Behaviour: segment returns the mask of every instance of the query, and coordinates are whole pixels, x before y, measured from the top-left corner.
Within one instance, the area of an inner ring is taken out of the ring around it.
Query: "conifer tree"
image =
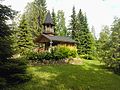
[[[25,7],[25,12],[24,12],[22,16],[21,14],[21,19],[20,19],[16,29],[15,30],[13,35],[14,39],[14,44],[13,46],[15,51],[17,51],[17,53],[23,55],[27,54],[27,52],[32,51],[35,47],[35,46],[34,42],[33,42],[36,37],[41,34],[43,29],[43,25],[41,24],[43,24],[46,13],[46,0],[35,0],[32,2],[27,4],[26,9]]]
[[[97,47],[97,53],[100,60],[101,60],[104,55],[105,52],[103,47],[107,44],[105,43],[108,43],[110,38],[110,31],[108,26],[103,26],[101,32],[100,31],[100,36],[98,40],[96,41]]]
[[[31,29],[33,37],[35,37],[39,35],[41,32],[42,34],[43,25],[42,25],[44,21],[46,14],[47,10],[46,9],[46,0],[34,0],[33,2],[29,3],[28,4],[26,7],[25,17],[28,23],[28,27],[30,31]]]
[[[77,19],[76,15],[75,6],[73,6],[71,18],[70,26],[70,30],[72,30],[72,34],[71,35],[74,40],[76,38],[77,30]]]
[[[66,36],[67,34],[67,29],[65,25],[65,21],[64,12],[62,10],[58,10],[57,15],[57,22],[56,26],[57,30],[56,28],[56,34],[62,36]]]
[[[54,31],[56,35],[57,30],[56,23],[56,18],[57,20],[56,15],[53,8],[52,13],[52,19],[55,26],[54,27]]]
[[[92,54],[95,47],[94,46],[94,40],[92,35],[89,30],[88,26],[87,19],[86,15],[83,14],[81,9],[80,9],[78,14],[77,17],[77,28],[76,41],[78,41],[78,46],[77,44],[78,49],[78,53],[81,54]]]
[[[10,37],[12,33],[12,31],[10,29],[9,25],[6,24],[6,20],[8,20],[12,18],[14,14],[14,11],[12,10],[8,7],[0,4],[0,60],[5,60],[11,57],[12,55],[12,50],[11,46],[12,42]]]
[[[26,70],[27,67],[25,62],[20,60],[12,59],[13,51],[11,45],[12,45],[12,41],[11,36],[13,32],[12,31],[10,28],[11,27],[7,24],[7,20],[11,20],[14,16],[15,15],[15,11],[11,10],[12,9],[4,5],[0,4],[0,89],[3,90],[2,88],[6,85],[9,84],[13,84],[11,83],[17,84],[23,82],[27,80],[29,80],[29,75],[27,75]]]
[[[94,40],[97,40],[95,33],[95,29],[94,26],[92,26],[91,31],[92,34],[94,38]]]
[[[15,36],[16,36],[16,40],[17,46],[15,47],[18,53],[22,54],[23,55],[24,55],[33,50],[33,45],[34,47],[33,40],[33,39],[31,31],[29,30],[27,20],[25,19],[25,15],[23,15],[20,21],[20,23],[18,27],[18,29]]]
[[[101,58],[102,56],[102,61],[104,61],[108,67],[110,67],[114,69],[115,71],[116,72],[120,74],[120,20],[118,17],[113,23],[111,30],[112,32],[110,36],[109,34],[109,39],[107,39],[106,44],[105,42],[103,46],[102,44],[102,52],[103,50],[102,55]]]

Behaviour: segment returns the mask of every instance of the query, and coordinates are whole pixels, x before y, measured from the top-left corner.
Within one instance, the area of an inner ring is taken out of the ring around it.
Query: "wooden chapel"
[[[35,43],[40,44],[41,44],[45,47],[43,48],[42,46],[42,49],[47,50],[49,50],[50,47],[58,45],[66,45],[75,46],[76,45],[76,41],[68,37],[62,36],[55,36],[54,27],[55,26],[53,22],[51,16],[49,11],[46,16],[45,20],[43,24],[43,28],[44,26],[42,34],[38,36],[35,40]]]

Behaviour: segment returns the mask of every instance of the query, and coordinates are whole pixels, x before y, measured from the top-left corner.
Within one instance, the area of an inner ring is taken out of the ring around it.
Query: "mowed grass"
[[[29,66],[28,71],[33,74],[33,79],[30,81],[26,83],[11,87],[10,87],[6,90],[120,90],[120,76],[108,71],[103,68],[104,66],[97,61],[93,60],[84,60],[82,65],[58,65],[42,66],[38,66],[30,67]]]

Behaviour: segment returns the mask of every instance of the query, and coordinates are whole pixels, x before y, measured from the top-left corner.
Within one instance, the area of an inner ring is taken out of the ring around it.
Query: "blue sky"
[[[66,24],[67,26],[68,24],[69,19],[70,21],[70,16],[72,12],[72,10],[73,4],[76,8],[76,12],[78,12],[80,8],[85,13],[86,13],[88,20],[89,28],[91,28],[93,24],[94,28],[95,26],[96,36],[98,36],[101,29],[103,25],[109,25],[109,26],[111,25],[113,21],[115,16],[120,17],[120,0],[46,0],[47,4],[48,11],[49,9],[50,11],[54,8],[57,13],[57,10],[63,10],[65,12]],[[5,0],[3,3],[7,5],[11,5],[13,9],[23,12],[25,7],[29,1],[30,2],[34,0]]]

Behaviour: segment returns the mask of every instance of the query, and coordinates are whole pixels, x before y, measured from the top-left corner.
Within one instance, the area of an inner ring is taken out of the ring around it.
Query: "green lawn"
[[[26,83],[12,87],[6,90],[120,90],[120,76],[117,75],[104,69],[103,70],[103,65],[102,65],[97,61],[92,60],[94,61],[86,60],[88,61],[84,61],[83,65],[59,65],[41,66],[31,67],[27,70],[30,71],[32,74],[33,72],[33,79],[30,81]]]

